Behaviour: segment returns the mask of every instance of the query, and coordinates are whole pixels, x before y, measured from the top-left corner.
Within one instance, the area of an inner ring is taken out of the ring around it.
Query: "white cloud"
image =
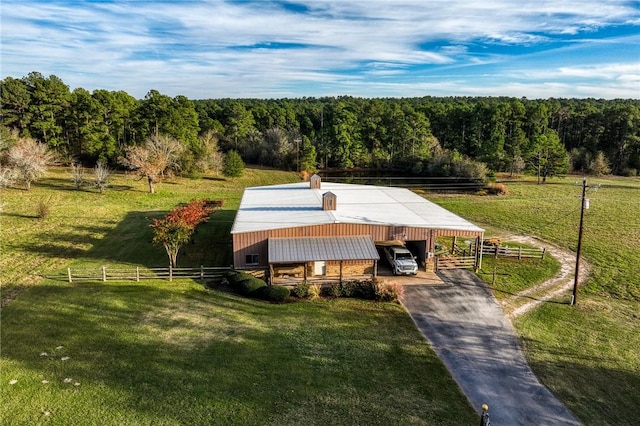
[[[482,91],[496,86],[477,78],[455,86],[442,83],[456,68],[490,66],[492,71],[508,77],[513,70],[514,53],[494,52],[492,46],[515,49],[536,46],[562,34],[598,34],[593,31],[611,24],[639,25],[640,11],[629,2],[568,0],[515,2],[508,0],[465,1],[381,0],[362,1],[302,0],[309,13],[292,13],[272,2],[232,3],[216,0],[197,2],[103,2],[82,3],[3,0],[1,5],[2,23],[2,76],[20,77],[33,70],[57,75],[72,87],[99,88],[126,91],[141,98],[151,87],[171,95],[184,94],[190,97],[285,96],[324,95],[318,90],[346,90],[355,86],[373,95],[377,89],[386,96],[406,96],[403,85],[381,85],[396,77],[404,81],[421,76],[416,67],[433,67],[433,73],[442,73],[435,89]],[[566,90],[564,86],[554,86],[552,78],[598,78],[615,70],[596,63],[592,68],[583,64],[552,65],[553,72],[547,74],[550,85],[540,87],[541,62],[534,64],[535,55],[528,55],[531,67],[517,74],[530,76],[535,88]],[[618,94],[617,84],[633,81],[633,72],[626,71],[608,79],[612,94]],[[474,53],[471,44],[486,46],[486,52]],[[501,63],[508,67],[501,72],[495,71]],[[573,44],[585,45],[585,40],[571,40]],[[410,87],[422,87],[418,79]],[[520,86],[498,86],[521,90]],[[295,85],[300,92],[290,92]]]

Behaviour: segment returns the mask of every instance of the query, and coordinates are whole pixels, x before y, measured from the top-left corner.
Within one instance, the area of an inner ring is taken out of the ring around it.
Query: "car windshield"
[[[407,260],[412,259],[412,257],[410,253],[397,253],[396,255],[396,259],[401,260]]]

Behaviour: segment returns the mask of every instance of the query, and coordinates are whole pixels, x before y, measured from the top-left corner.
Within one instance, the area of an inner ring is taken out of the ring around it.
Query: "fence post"
[[[522,258],[522,247],[519,247],[518,250],[518,259],[521,260]]]
[[[66,269],[68,269],[68,282],[71,283],[72,283],[72,276],[71,269],[70,267]]]
[[[543,248],[542,253],[541,259],[542,257],[543,261],[545,256],[546,250],[546,248]]]
[[[495,248],[495,253],[494,257],[497,258],[498,256],[499,249],[499,245],[496,245]]]
[[[173,273],[173,269],[171,265],[169,265],[169,281],[172,281]]]
[[[136,270],[136,282],[139,282],[140,280],[139,268],[137,265]]]
[[[104,266],[102,266],[102,281],[105,282],[107,281],[106,274],[106,267]]]
[[[203,265],[201,265],[200,270],[200,279],[203,280],[204,280],[204,269]]]

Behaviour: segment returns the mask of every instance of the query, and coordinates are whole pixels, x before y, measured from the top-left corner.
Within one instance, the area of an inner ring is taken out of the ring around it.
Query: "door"
[[[314,262],[314,275],[326,275],[326,262],[324,261],[318,261]]]

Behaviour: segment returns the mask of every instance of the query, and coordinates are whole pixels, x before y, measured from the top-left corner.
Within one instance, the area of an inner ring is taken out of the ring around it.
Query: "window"
[[[246,265],[258,265],[259,263],[259,255],[257,254],[250,254],[245,256],[245,261]]]

